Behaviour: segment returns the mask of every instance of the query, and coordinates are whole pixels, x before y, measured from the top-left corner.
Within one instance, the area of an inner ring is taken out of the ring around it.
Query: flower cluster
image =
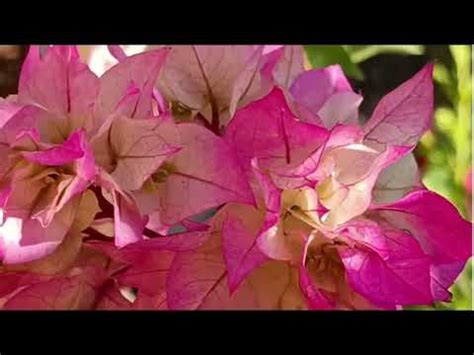
[[[451,300],[449,290],[471,255],[471,224],[463,219],[451,203],[422,185],[412,152],[421,136],[431,127],[433,112],[432,64],[428,66],[380,100],[368,122],[360,124],[357,110],[363,98],[354,91],[338,65],[306,71],[304,67],[304,54],[301,46],[187,46],[153,46],[128,57],[120,46],[108,46],[114,60],[103,73],[94,73],[82,59],[76,46],[31,47],[22,68],[17,95],[0,100],[0,308],[11,309],[391,309]]]

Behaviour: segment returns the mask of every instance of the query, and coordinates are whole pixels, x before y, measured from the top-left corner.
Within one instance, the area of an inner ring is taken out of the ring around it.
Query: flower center
[[[150,178],[153,182],[157,184],[165,182],[168,177],[176,171],[176,169],[174,165],[168,162],[164,162],[156,172],[152,174]]]
[[[320,243],[311,247],[308,251],[306,262],[306,266],[309,271],[315,283],[321,288],[330,292],[337,292],[338,287],[344,279],[344,267],[336,247],[337,243]]]
[[[53,172],[44,177],[43,181],[48,185],[55,183],[60,179],[60,173],[58,172]]]
[[[307,253],[307,261],[315,264],[316,270],[323,270],[332,265],[332,260],[327,260],[330,256],[339,263],[336,247],[343,243],[334,231],[324,224],[324,219],[327,209],[319,203],[317,194],[315,189],[306,188],[295,190],[287,190],[283,192],[283,197],[282,208],[280,216],[281,222],[280,226],[284,236],[293,247],[298,256],[302,252],[309,238],[311,238]]]
[[[176,122],[180,122],[187,121],[191,120],[192,116],[192,110],[188,107],[180,102],[176,101],[171,102],[171,107],[172,115]]]
[[[159,169],[152,174],[149,179],[146,180],[143,186],[144,190],[148,192],[154,192],[158,189],[158,185],[164,183],[170,175],[176,171],[176,167],[172,164],[168,162],[166,162],[161,165]]]

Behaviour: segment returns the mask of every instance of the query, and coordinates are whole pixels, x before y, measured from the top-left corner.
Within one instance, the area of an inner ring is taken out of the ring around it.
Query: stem
[[[97,219],[104,218],[113,218],[114,216],[114,206],[102,196],[101,188],[98,186],[93,185],[88,188],[94,192],[101,210],[96,216]]]
[[[167,237],[165,236],[147,228],[145,228],[143,232],[143,235],[149,238],[154,238]]]
[[[98,240],[102,241],[109,242],[113,241],[113,238],[109,237],[106,236],[90,227],[87,227],[83,232],[87,234],[88,234],[88,236],[83,238],[84,243],[85,242],[89,240]]]
[[[204,117],[201,113],[197,113],[195,117],[195,119],[199,122],[203,124],[203,126],[212,131],[213,131],[213,129],[210,123]]]
[[[195,46],[191,46],[193,51],[198,65],[202,75],[207,90],[210,103],[211,107],[212,116],[211,125],[211,130],[217,135],[219,135],[219,114],[212,90],[211,85],[205,71],[202,63]]]
[[[211,111],[212,112],[211,129],[216,135],[220,135],[220,131],[219,114],[216,103],[215,102],[214,97],[210,97]]]

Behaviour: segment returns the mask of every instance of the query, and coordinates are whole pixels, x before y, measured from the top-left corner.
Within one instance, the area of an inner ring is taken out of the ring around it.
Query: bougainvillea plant
[[[434,103],[431,63],[382,99],[365,125],[358,121],[358,108],[363,98],[353,90],[339,65],[305,71],[302,46],[247,46],[152,46],[129,57],[120,46],[109,46],[112,62],[103,65],[100,73],[92,71],[74,46],[31,47],[21,72],[18,94],[0,100],[0,307],[4,309],[315,309],[391,309],[451,301],[450,288],[471,256],[471,223],[463,219],[451,202],[423,187],[412,152],[421,136],[431,127]]]

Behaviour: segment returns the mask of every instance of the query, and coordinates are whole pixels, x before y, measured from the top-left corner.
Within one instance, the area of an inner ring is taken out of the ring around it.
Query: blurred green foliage
[[[305,48],[308,60],[313,68],[325,67],[330,65],[337,64],[341,65],[347,75],[356,79],[361,80],[363,79],[363,73],[357,64],[351,58],[348,51],[345,46],[335,45],[307,45]]]
[[[421,45],[346,45],[345,48],[349,55],[351,59],[354,63],[359,63],[364,61],[374,56],[381,54],[386,54],[390,53],[395,54],[401,54],[420,55],[424,53],[424,47]]]
[[[465,218],[472,221],[471,196],[466,185],[472,161],[471,136],[471,115],[472,75],[471,70],[472,50],[470,45],[453,45],[448,47],[447,56],[438,55],[440,47],[429,52],[427,46],[417,45],[349,45],[327,46],[314,45],[305,47],[307,58],[313,68],[336,64],[340,64],[348,76],[358,80],[363,80],[365,76],[358,64],[380,54],[425,55],[427,60],[435,62],[434,78],[436,89],[446,100],[438,100],[435,104],[435,118],[433,127],[422,139],[416,150],[416,155],[420,165],[423,183],[430,189],[442,195],[451,201]],[[437,309],[472,309],[472,259],[451,290],[453,294],[453,299],[451,303],[441,303],[433,306]]]
[[[347,75],[355,79],[360,80],[364,80],[364,74],[358,64],[374,56],[387,53],[408,54],[416,55],[423,54],[424,50],[423,46],[419,45],[306,45],[305,49],[309,62],[313,68],[325,67],[334,64],[339,64]]]
[[[454,64],[452,68],[441,62],[436,63],[434,74],[434,78],[437,85],[448,98],[447,105],[441,106],[436,106],[435,117],[435,124],[431,132],[423,137],[418,154],[426,156],[427,162],[423,177],[423,182],[428,188],[441,194],[453,202],[466,219],[472,220],[471,212],[471,197],[466,188],[468,173],[471,168],[472,155],[471,138],[471,97],[472,89],[471,80],[472,76],[471,69],[471,46],[461,45],[454,45],[449,47]],[[446,309],[472,309],[472,259],[452,289],[454,297],[451,304],[442,304],[436,305],[437,308]]]

